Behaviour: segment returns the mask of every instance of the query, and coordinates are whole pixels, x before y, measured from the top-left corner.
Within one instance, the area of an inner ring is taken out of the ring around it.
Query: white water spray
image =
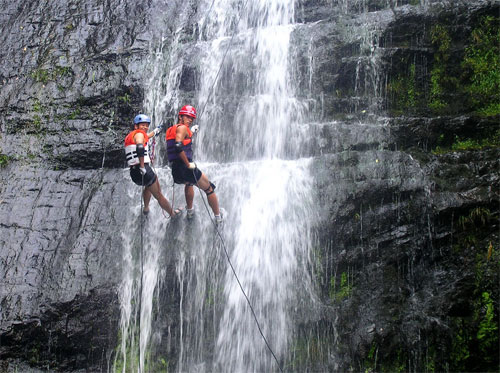
[[[298,289],[310,291],[309,279],[305,268],[311,243],[311,227],[309,223],[314,215],[311,199],[311,181],[308,174],[309,160],[283,160],[288,144],[294,140],[287,137],[291,130],[303,123],[304,105],[294,96],[295,86],[290,77],[288,56],[293,28],[294,1],[282,0],[247,1],[247,7],[242,9],[242,2],[218,1],[217,18],[203,21],[205,38],[213,37],[202,63],[200,101],[209,100],[205,116],[201,121],[202,131],[198,144],[201,157],[216,158],[222,142],[230,159],[241,163],[227,165],[233,187],[229,209],[234,243],[231,252],[231,260],[261,324],[263,332],[279,360],[286,359],[288,347],[294,335],[294,327],[290,311],[296,298]],[[223,310],[218,329],[212,370],[232,372],[271,371],[278,369],[260,334],[244,297],[231,270],[228,266],[223,282]],[[240,9],[238,14],[224,13],[223,9]],[[218,80],[213,82],[222,62],[223,68]],[[221,14],[229,14],[232,20],[223,19]],[[239,21],[237,29],[227,27]],[[227,58],[223,60],[227,48],[231,48]],[[234,99],[228,104],[227,97]]]
[[[315,215],[312,200],[312,182],[309,172],[311,159],[299,159],[299,150],[289,144],[300,144],[300,139],[290,138],[304,122],[305,104],[295,96],[296,84],[291,77],[288,58],[291,34],[294,29],[294,0],[206,0],[199,4],[200,14],[206,14],[199,22],[199,96],[192,102],[180,102],[181,92],[175,90],[183,62],[178,53],[168,61],[166,72],[155,66],[153,70],[169,80],[167,93],[157,84],[150,84],[154,92],[148,97],[147,106],[158,115],[166,103],[175,105],[194,104],[202,115],[198,120],[201,130],[196,140],[195,159],[200,168],[216,185],[220,203],[227,212],[223,234],[231,262],[254,309],[265,336],[281,364],[291,357],[290,346],[297,332],[293,317],[312,296],[311,283],[307,269],[312,242],[311,233]],[[153,199],[144,247],[143,287],[141,300],[140,331],[135,330],[132,321],[135,308],[123,304],[137,299],[137,271],[125,271],[122,287],[122,336],[122,356],[130,355],[131,337],[140,340],[139,368],[142,372],[148,366],[146,351],[153,351],[155,347],[151,337],[154,315],[163,311],[162,306],[155,308],[155,291],[161,282],[160,264],[165,256],[174,261],[179,294],[178,349],[177,372],[223,371],[227,372],[278,371],[278,367],[260,334],[244,297],[225,258],[222,243],[215,231],[197,191],[195,205],[197,217],[194,222],[181,221],[168,226]],[[163,191],[168,197],[171,183],[170,170],[166,167],[157,169]],[[176,205],[183,204],[183,187],[176,187]],[[126,265],[137,268],[133,254],[126,254]],[[135,249],[128,235],[127,252],[132,253]],[[137,207],[130,219],[138,219]],[[205,163],[216,160],[218,164]],[[176,111],[179,107],[166,109]]]

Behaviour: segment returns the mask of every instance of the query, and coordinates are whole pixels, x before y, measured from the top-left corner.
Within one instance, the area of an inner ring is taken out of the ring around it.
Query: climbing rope
[[[280,372],[283,372],[281,365],[263,332],[261,326],[254,309],[242,285],[230,259],[225,241],[216,223],[212,218],[206,202],[204,198],[194,171],[193,169],[193,175],[201,197],[209,218],[213,225],[221,241],[226,258],[234,276],[245,299],[251,311],[259,332],[263,339],[267,348],[270,352],[277,364]],[[248,3],[248,0],[246,0],[243,6],[240,10],[238,19],[235,26],[235,31],[233,32],[220,64],[219,68],[210,89],[209,94],[198,116],[198,121],[201,118],[210,99],[227,55],[237,31],[237,27],[242,17],[243,11],[246,7]]]
[[[142,188],[141,189],[140,200],[141,208],[139,214],[141,223],[140,224],[140,242],[141,240],[140,249],[140,255],[141,273],[140,282],[139,303],[139,319],[138,323],[139,329],[139,356],[141,356],[141,347],[140,338],[141,324],[142,302],[143,278],[144,269],[143,268],[143,249],[144,245],[143,238],[143,195],[145,190],[144,183],[144,176],[141,172],[142,183],[141,181]],[[139,373],[141,373],[140,360],[139,362]]]
[[[241,283],[234,267],[230,259],[225,241],[216,223],[212,218],[206,202],[203,196],[194,171],[193,169],[193,174],[201,197],[210,220],[215,228],[217,234],[221,241],[224,252],[229,265],[241,291],[250,309],[259,332],[264,341],[267,348],[270,352],[276,362],[280,372],[283,372],[283,369],[263,332],[261,326],[251,302],[246,293]],[[200,119],[204,113],[206,107],[213,93],[215,85],[216,84],[224,63],[237,31],[237,27],[243,15],[243,11],[246,7],[249,0],[246,0],[243,6],[240,10],[238,19],[236,23],[234,32],[232,34],[229,42],[222,59],[220,65],[210,89],[209,94],[199,114],[198,119]],[[140,318],[142,298],[143,265],[143,237],[142,216],[141,219],[141,277],[140,288],[139,311],[139,331],[140,329]],[[174,190],[175,182],[172,183],[172,210],[174,210]],[[141,214],[142,212],[142,197],[141,195]],[[141,353],[139,345],[139,354]],[[213,3],[210,9],[212,9]]]
[[[193,175],[201,197],[209,218],[213,225],[221,241],[222,245],[226,258],[234,276],[245,299],[250,309],[260,334],[264,341],[266,346],[270,352],[277,364],[280,372],[283,372],[281,365],[278,360],[268,341],[263,332],[254,309],[242,285],[231,261],[228,253],[226,244],[217,224],[214,219],[212,219],[209,209],[201,191],[201,189],[198,183],[198,179],[196,177],[194,169],[193,171]]]

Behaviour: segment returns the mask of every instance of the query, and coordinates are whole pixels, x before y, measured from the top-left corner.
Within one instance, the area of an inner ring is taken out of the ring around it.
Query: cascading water
[[[227,141],[225,158],[241,162],[227,165],[231,171],[230,181],[236,186],[236,193],[232,194],[230,211],[234,242],[231,260],[262,324],[263,331],[280,360],[285,358],[293,330],[289,307],[294,296],[296,279],[306,271],[299,260],[306,258],[310,244],[310,227],[308,223],[311,218],[310,187],[307,172],[308,160],[284,161],[289,126],[298,126],[303,118],[303,108],[294,95],[294,87],[289,75],[288,58],[290,34],[293,29],[294,1],[250,1],[231,18],[227,19],[227,9],[238,9],[238,2],[221,0],[215,18],[203,20],[202,36],[210,40],[210,46],[202,63],[200,102],[208,100],[206,116],[201,120],[203,131],[200,135],[199,152],[203,157],[220,159],[218,138]],[[223,311],[217,336],[213,369],[228,371],[270,371],[277,368],[260,335],[232,271],[228,268],[224,277]],[[227,56],[218,81],[214,84],[215,76],[226,52],[233,45],[232,53]],[[238,30],[228,27],[239,21]],[[233,76],[241,83],[235,86]]]
[[[179,287],[178,311],[179,315],[177,359],[177,371],[226,371],[231,372],[276,371],[280,369],[263,340],[249,307],[225,256],[225,249],[255,312],[263,333],[281,365],[291,359],[290,347],[295,336],[293,315],[301,312],[301,308],[313,298],[312,286],[307,269],[312,241],[311,226],[315,215],[312,200],[312,182],[309,173],[310,159],[300,159],[300,149],[289,146],[297,141],[290,137],[304,121],[305,105],[295,96],[296,84],[291,77],[288,59],[290,36],[294,28],[294,0],[267,0],[251,1],[222,0],[201,2],[198,13],[206,15],[199,21],[199,95],[194,102],[179,102],[174,98],[182,97],[182,93],[172,89],[185,61],[171,57],[167,70],[157,74],[170,77],[168,92],[162,92],[158,84],[151,84],[157,90],[148,98],[147,107],[161,118],[161,105],[193,104],[198,107],[201,130],[196,140],[195,161],[216,185],[220,203],[226,212],[222,241],[216,233],[198,192],[195,199],[196,221],[187,223],[184,217],[167,224],[152,200],[152,210],[144,231],[140,331],[134,327],[134,313],[139,312],[137,305],[141,270],[133,256],[139,232],[133,229],[135,241],[129,232],[125,238],[126,265],[130,268],[125,272],[122,289],[122,360],[129,361],[133,369],[148,370],[147,354],[163,336],[152,333],[155,315],[163,310],[154,291],[161,287],[165,272],[161,263],[173,263]],[[156,168],[164,193],[169,197],[171,181],[169,168]],[[183,188],[177,186],[175,205],[183,204]],[[138,221],[139,212],[136,205],[130,219]],[[138,356],[138,367],[134,366],[130,351]],[[137,190],[132,200],[140,202]],[[139,340],[139,349],[133,339]],[[165,108],[175,112],[178,108]]]

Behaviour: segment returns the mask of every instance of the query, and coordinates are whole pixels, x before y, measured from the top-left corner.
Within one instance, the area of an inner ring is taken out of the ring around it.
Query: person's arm
[[[147,136],[150,138],[152,138],[159,134],[161,131],[165,129],[165,124],[161,124],[161,125],[157,127],[153,130],[151,132],[147,133]]]
[[[136,133],[134,137],[134,141],[136,145],[136,149],[140,164],[140,168],[144,170],[144,136],[142,133],[138,132],[139,133]]]
[[[185,163],[186,167],[191,168],[192,168],[188,159],[185,153],[182,149],[182,143],[185,138],[186,138],[187,134],[187,127],[185,126],[178,126],[176,132],[176,136],[175,140],[176,144],[176,149],[180,150],[180,152],[178,152],[179,158]]]

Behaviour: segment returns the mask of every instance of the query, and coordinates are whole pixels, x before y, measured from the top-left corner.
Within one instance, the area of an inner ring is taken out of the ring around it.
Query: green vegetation
[[[41,104],[39,99],[35,99],[33,105],[33,111],[38,112],[38,113],[42,112],[43,108]]]
[[[450,371],[491,371],[498,367],[499,321],[498,298],[499,300],[498,275],[500,268],[500,255],[498,250],[489,239],[489,231],[491,222],[497,218],[488,207],[477,207],[458,217],[456,227],[456,239],[454,243],[454,253],[465,253],[475,261],[475,266],[470,296],[470,310],[467,315],[450,318],[450,328],[452,332],[452,342],[449,360]]]
[[[132,340],[136,341],[134,345],[127,343],[125,358],[121,351],[121,341],[122,337],[121,332],[118,337],[118,344],[115,350],[115,360],[113,366],[113,372],[118,373],[122,373],[125,366],[126,368],[125,372],[133,372],[138,370],[140,362],[139,349],[138,344],[139,338],[138,331],[136,331],[136,337]],[[165,358],[160,356],[153,360],[151,356],[151,350],[147,349],[144,354],[144,371],[149,372],[168,373],[169,369],[169,363]]]
[[[129,94],[127,93],[126,92],[123,96],[119,96],[118,99],[118,101],[124,104],[130,104],[131,99]]]
[[[40,69],[38,69],[31,72],[31,77],[35,82],[40,83],[46,84],[49,80],[49,74],[48,70]]]
[[[376,370],[377,368],[378,347],[376,342],[374,341],[371,346],[366,358],[364,362],[364,366],[365,372],[371,372]]]
[[[459,228],[464,231],[468,230],[469,228],[473,228],[477,226],[484,226],[492,219],[492,215],[489,209],[484,207],[479,207],[472,209],[468,216],[460,216],[458,220],[459,224]]]
[[[494,243],[492,233],[496,229],[491,225],[498,220],[498,211],[488,206],[477,206],[453,218],[453,250],[449,258],[450,262],[457,261],[457,267],[461,272],[459,282],[449,289],[456,288],[458,300],[452,300],[454,310],[443,320],[446,326],[440,330],[422,329],[421,351],[415,351],[403,341],[398,349],[379,341],[376,333],[370,345],[366,346],[365,354],[360,362],[358,371],[373,372],[406,372],[414,364],[418,372],[497,372],[499,365],[498,347],[499,343],[499,308],[500,290],[498,286],[498,273],[500,273],[500,249]]]
[[[9,163],[10,157],[2,153],[0,153],[0,168],[2,168],[6,167],[8,163]]]
[[[405,113],[430,114],[454,114],[466,112],[473,112],[482,116],[494,116],[500,114],[500,18],[491,16],[483,16],[466,38],[468,44],[461,53],[450,33],[449,28],[443,24],[435,24],[430,31],[429,36],[433,51],[433,59],[428,63],[412,55],[402,56],[399,60],[394,62],[396,73],[390,80],[387,87],[390,108],[393,114],[398,115]]]
[[[340,301],[348,297],[352,294],[353,285],[349,281],[349,277],[347,272],[342,272],[340,280],[340,287],[337,291],[336,281],[335,275],[330,280],[330,288],[329,293],[330,299],[336,301]]]
[[[480,351],[487,361],[492,361],[492,357],[489,354],[491,350],[498,346],[498,321],[495,319],[494,304],[488,292],[482,292],[482,300],[475,316],[476,320],[479,321],[479,325],[476,337],[479,343],[479,347]]]
[[[419,92],[416,88],[416,66],[413,62],[409,67],[408,76],[399,75],[390,83],[388,88],[394,97],[393,99],[396,107],[395,113],[402,115],[403,111],[412,112],[418,107],[418,100]]]
[[[76,119],[80,116],[81,112],[82,111],[78,108],[77,108],[69,114],[68,119],[72,120]]]
[[[466,48],[464,61],[462,65],[467,76],[468,83],[464,90],[471,96],[472,106],[480,114],[487,116],[500,114],[500,19],[490,16],[485,16],[481,21],[479,26],[471,32],[470,45]]]
[[[361,367],[360,371],[364,370],[364,372],[381,372],[400,373],[408,371],[407,366],[407,356],[403,349],[399,348],[395,351],[387,351],[388,355],[383,359],[379,358],[379,350],[383,349],[383,344],[379,345],[376,341],[373,341],[365,359],[361,363]],[[432,367],[432,363],[426,364],[430,368]],[[428,369],[425,371],[433,371]]]
[[[451,152],[463,151],[478,150],[483,150],[489,148],[495,148],[500,147],[500,129],[498,129],[493,136],[488,137],[480,139],[465,139],[461,140],[458,136],[455,137],[455,141],[450,147],[446,147],[438,146],[433,150],[433,154],[445,154]]]
[[[33,126],[35,130],[36,131],[38,132],[41,128],[41,117],[38,115],[34,115],[33,120]]]
[[[457,318],[459,319],[452,320],[452,328],[456,331],[454,336],[452,340],[452,345],[451,350],[450,359],[455,366],[464,366],[464,364],[470,356],[470,354],[468,346],[470,342],[470,338],[465,328],[465,324],[462,318]]]
[[[498,309],[495,309],[495,304],[489,292],[484,291],[479,298],[473,299],[473,317],[463,317],[453,318],[451,326],[453,332],[453,336],[449,363],[452,371],[491,371],[498,363],[498,345],[499,341],[498,332]]]
[[[283,370],[288,371],[297,371],[314,370],[314,365],[316,363],[324,362],[327,359],[328,349],[324,347],[331,345],[333,342],[323,335],[321,330],[314,334],[307,337],[300,337],[295,340],[291,346],[291,360],[284,362]],[[310,367],[312,363],[313,367]]]
[[[30,77],[36,82],[39,83],[46,84],[50,81],[55,81],[62,77],[69,76],[73,74],[72,68],[68,67],[56,66],[50,70],[40,68],[34,70],[30,73]]]
[[[126,356],[124,358],[121,352],[121,347],[120,342],[115,351],[116,356],[114,361],[113,370],[115,373],[119,373],[123,372],[124,367],[128,367],[126,371],[134,371],[138,369],[139,365],[139,356],[138,349],[127,346]]]
[[[450,91],[456,89],[456,79],[450,76],[450,72],[448,69],[448,65],[450,58],[450,53],[451,39],[447,30],[442,25],[435,25],[431,31],[431,40],[435,50],[433,66],[431,71],[430,80],[430,96],[428,105],[434,112],[439,113],[449,106],[448,104],[443,96],[446,91]]]

